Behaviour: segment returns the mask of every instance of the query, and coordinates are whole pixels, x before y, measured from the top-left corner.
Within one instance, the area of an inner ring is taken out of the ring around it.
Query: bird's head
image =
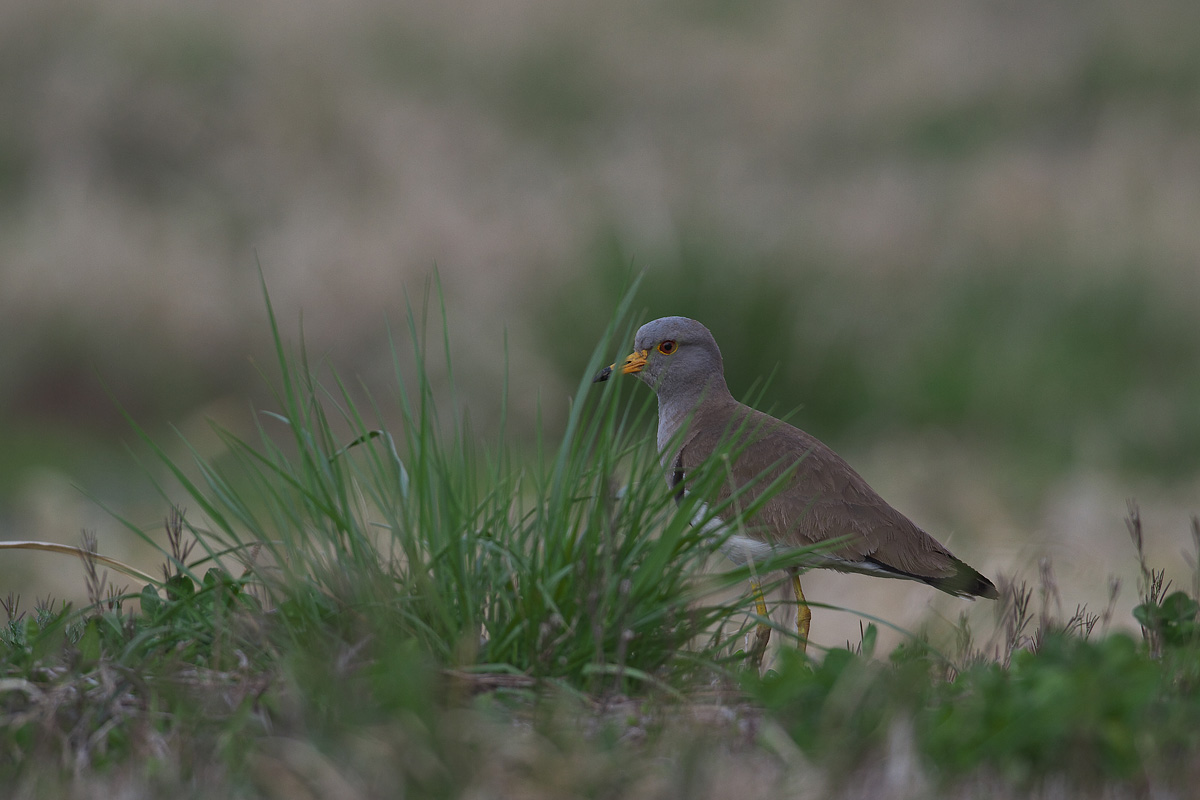
[[[660,318],[647,323],[640,328],[635,337],[634,350],[620,366],[614,364],[604,369],[595,377],[594,382],[606,381],[614,371],[635,375],[656,391],[662,399],[674,396],[699,394],[716,381],[724,384],[722,356],[711,332],[702,324],[689,318],[673,316]]]

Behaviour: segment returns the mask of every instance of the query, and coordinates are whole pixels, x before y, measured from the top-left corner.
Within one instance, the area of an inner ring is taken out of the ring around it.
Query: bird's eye
[[[677,350],[677,343],[673,340],[664,340],[658,344],[657,349],[662,355],[671,355]]]

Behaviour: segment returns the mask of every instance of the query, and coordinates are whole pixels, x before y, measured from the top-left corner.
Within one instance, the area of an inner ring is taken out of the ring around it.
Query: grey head
[[[634,374],[653,389],[662,401],[699,397],[703,393],[725,388],[722,356],[715,340],[708,328],[699,322],[685,317],[673,316],[656,319],[643,325],[635,336],[634,355],[643,354],[644,362],[639,368],[636,360],[625,369]]]
[[[596,376],[595,381],[607,380],[614,370],[627,374],[634,374],[655,391],[659,402],[659,435],[660,445],[700,402],[730,398],[724,377],[721,353],[711,332],[701,323],[685,317],[672,316],[657,319],[642,325],[635,337],[634,350],[620,367],[614,364]]]

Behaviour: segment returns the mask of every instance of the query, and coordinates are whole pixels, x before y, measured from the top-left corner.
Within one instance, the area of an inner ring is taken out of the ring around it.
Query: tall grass
[[[42,601],[27,614],[13,595],[0,600],[0,777],[19,797],[60,796],[74,774],[78,797],[121,794],[101,780],[108,770],[167,792],[210,785],[212,797],[277,792],[280,785],[361,786],[365,797],[454,797],[495,791],[496,777],[556,795],[558,775],[582,784],[603,771],[596,793],[627,797],[637,775],[659,775],[663,763],[680,764],[678,795],[728,796],[698,777],[754,756],[746,730],[787,760],[789,776],[824,781],[836,795],[876,797],[884,783],[903,796],[1023,796],[1062,784],[1066,796],[1139,796],[1194,785],[1200,710],[1200,597],[1170,588],[1146,560],[1139,513],[1131,506],[1129,527],[1143,575],[1136,616],[1144,641],[1108,629],[1112,611],[1060,618],[1063,605],[1048,565],[1041,570],[1041,615],[1032,612],[1034,589],[1006,581],[994,635],[978,645],[963,621],[954,660],[917,639],[878,659],[874,626],[866,627],[858,652],[832,649],[817,664],[788,647],[766,675],[740,670],[740,694],[720,694],[715,720],[702,716],[712,697],[693,695],[687,704],[644,702],[735,671],[753,616],[743,585],[750,568],[723,570],[707,562],[742,519],[732,511],[745,491],[710,509],[699,504],[725,476],[723,453],[688,481],[692,493],[678,499],[669,491],[648,432],[652,395],[591,386],[590,377],[629,341],[628,294],[585,365],[564,429],[540,437],[531,455],[517,459],[502,434],[481,437],[454,400],[449,333],[432,291],[394,336],[395,388],[386,402],[311,364],[302,344],[290,349],[268,303],[277,364],[268,378],[275,392],[253,442],[219,429],[228,453],[182,465],[142,434],[183,489],[163,491],[192,514],[169,516],[165,574],[130,596],[108,585],[93,536],[80,549],[91,607],[77,611]],[[533,692],[503,708],[504,694],[463,700],[471,687],[564,687],[613,700],[583,725],[529,713],[551,706],[578,710],[570,692]],[[804,560],[803,551],[757,565],[758,575]],[[516,728],[540,741],[513,756]],[[1192,569],[1200,562],[1200,522],[1193,521]],[[722,603],[715,593],[735,586],[743,599]],[[612,698],[615,691],[635,695],[638,712]],[[768,787],[745,796],[776,796],[783,778]],[[743,512],[750,515],[775,487],[768,486]],[[626,741],[640,727],[650,750]],[[716,533],[707,523],[718,513],[730,523]],[[138,599],[140,615],[122,608]]]
[[[267,299],[279,373],[272,381],[277,409],[262,412],[256,442],[217,428],[228,457],[211,461],[194,452],[194,470],[177,463],[147,437],[205,523],[189,525],[209,558],[241,557],[248,581],[263,584],[287,638],[333,635],[362,645],[400,639],[414,642],[440,664],[467,672],[510,673],[557,679],[581,689],[626,688],[630,681],[668,687],[695,670],[719,670],[742,656],[740,635],[752,620],[743,603],[717,603],[714,593],[751,577],[747,568],[716,572],[705,567],[722,540],[694,522],[730,509],[703,509],[691,495],[678,503],[668,488],[647,430],[652,396],[607,391],[589,379],[631,335],[626,294],[583,371],[561,440],[553,446],[540,436],[533,457],[517,463],[502,435],[485,441],[453,399],[451,352],[444,305],[434,320],[428,291],[419,313],[408,304],[403,334],[392,335],[396,414],[336,375],[319,381],[303,347],[290,351]],[[436,393],[427,354],[429,323],[441,324],[439,339],[451,388]],[[715,468],[695,485],[723,479]],[[383,422],[391,416],[400,420],[393,430]],[[408,368],[401,347],[412,350]]]

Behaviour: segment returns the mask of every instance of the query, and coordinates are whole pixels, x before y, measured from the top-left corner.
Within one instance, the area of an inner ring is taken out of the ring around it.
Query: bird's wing
[[[736,487],[751,486],[733,502],[739,509],[748,507],[790,468],[795,471],[749,522],[751,535],[783,546],[802,546],[849,536],[848,541],[830,553],[831,558],[845,563],[845,567],[879,568],[922,580],[935,581],[957,576],[965,566],[943,546],[883,500],[851,466],[815,437],[765,414],[739,405],[726,413],[727,425],[715,424],[712,419],[694,427],[674,461],[678,478],[688,475],[717,452],[729,453],[728,466],[714,465],[728,471],[711,500],[719,504],[728,500]]]

